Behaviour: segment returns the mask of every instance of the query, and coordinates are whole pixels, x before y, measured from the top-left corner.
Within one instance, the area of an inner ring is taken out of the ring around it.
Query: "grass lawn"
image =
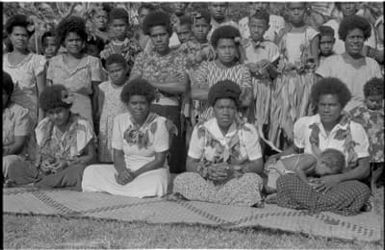
[[[237,230],[229,230],[198,225],[182,225],[178,224],[168,225],[160,224],[152,225],[144,223],[132,223],[84,219],[69,219],[60,217],[3,215],[3,243],[4,248],[72,248],[92,248],[96,249],[115,248],[250,248],[259,248],[320,249],[355,249],[359,250],[368,249],[384,249],[379,243],[371,243],[356,241],[347,241],[317,237],[256,228]]]

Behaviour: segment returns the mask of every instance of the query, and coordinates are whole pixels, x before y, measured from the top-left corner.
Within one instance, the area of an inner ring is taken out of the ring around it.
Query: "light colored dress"
[[[110,80],[102,83],[98,86],[101,93],[104,97],[100,120],[99,127],[98,154],[100,162],[112,162],[113,158],[113,150],[111,144],[113,124],[114,119],[118,114],[126,112],[127,108],[125,104],[121,101],[120,96],[122,90],[125,85],[119,86],[113,85]]]
[[[189,151],[188,156],[194,159],[199,159],[204,168],[213,163],[231,163],[232,160],[247,161],[245,160],[253,161],[261,158],[262,154],[257,131],[251,124],[234,122],[229,129],[226,135],[223,135],[218,126],[216,118],[212,118],[204,123],[197,124],[191,136]],[[190,200],[196,200],[224,204],[242,206],[251,206],[260,202],[261,200],[260,192],[262,188],[262,179],[258,174],[252,173],[247,173],[239,178],[231,178],[225,182],[214,182],[210,180],[206,180],[197,173],[188,172],[180,174],[175,178],[174,183],[173,192],[178,193]]]
[[[119,115],[115,117],[112,137],[112,149],[121,150],[124,152],[124,159],[127,169],[134,172],[155,159],[155,153],[164,152],[169,149],[169,134],[166,124],[166,119],[151,112],[144,124],[138,129],[134,124],[131,116],[128,112]],[[82,190],[85,192],[106,192],[115,195],[119,195],[143,198],[142,197],[156,196],[160,197],[166,194],[169,175],[167,164],[161,168],[143,173],[126,185],[121,185],[117,183],[115,177],[118,173],[112,164],[99,165],[90,165],[85,169],[82,184]]]
[[[28,110],[15,103],[13,103],[8,107],[3,110],[3,125],[2,140],[3,146],[8,145],[14,143],[15,136],[29,136],[33,129],[32,125],[32,121],[29,115]],[[8,175],[8,169],[14,160],[20,157],[24,158],[26,152],[25,151],[26,147],[24,147],[20,155],[11,155],[3,156],[3,176],[5,179]]]
[[[239,85],[243,93],[250,91],[252,91],[251,78],[250,72],[248,68],[244,65],[239,63],[231,67],[222,67],[218,66],[217,62],[213,61],[204,61],[195,73],[195,82],[192,82],[192,86],[197,87],[209,88],[216,84],[219,81],[225,80],[229,80],[234,82]],[[205,121],[213,117],[213,113],[212,109],[206,101],[202,101],[194,100],[193,103],[193,108],[192,115],[198,119],[198,121]]]
[[[26,56],[21,62],[16,65],[12,65],[9,61],[9,53],[3,54],[3,70],[8,73],[11,77],[15,86],[14,91],[12,95],[12,101],[29,110],[29,114],[35,124],[37,123],[38,105],[37,78],[45,69],[47,61],[44,56],[31,53]]]
[[[92,89],[92,82],[101,82],[103,73],[100,59],[92,56],[86,55],[80,61],[76,68],[70,69],[68,67],[64,62],[64,55],[60,54],[50,59],[49,66],[47,72],[47,79],[52,81],[52,84],[59,84],[63,85],[74,95],[74,99],[71,111],[79,114],[86,119],[93,125],[92,105],[91,101]]]
[[[347,112],[361,104],[364,100],[363,86],[371,79],[375,77],[382,78],[381,71],[379,64],[375,60],[371,58],[365,57],[364,63],[359,69],[350,64],[345,61],[342,55],[334,55],[326,58],[315,73],[323,77],[335,77],[339,79],[344,83],[345,83],[351,92],[352,98],[350,102],[344,107]]]

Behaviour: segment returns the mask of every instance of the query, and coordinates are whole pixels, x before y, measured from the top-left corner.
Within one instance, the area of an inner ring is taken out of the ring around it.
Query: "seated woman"
[[[3,71],[2,85],[3,93],[2,97],[3,101],[3,133],[2,144],[3,152],[2,150],[3,160],[3,177],[6,181],[8,174],[8,169],[12,162],[16,161],[20,158],[23,158],[23,152],[26,147],[23,146],[27,143],[28,136],[32,133],[32,120],[29,115],[28,109],[26,109],[17,104],[16,104],[11,101],[11,97],[14,89],[14,84],[10,75]]]
[[[169,172],[166,162],[166,158],[169,147],[169,135],[168,128],[169,124],[165,118],[154,113],[150,112],[150,106],[155,97],[155,89],[145,80],[137,78],[125,85],[121,93],[121,99],[127,106],[129,112],[123,113],[115,116],[112,135],[113,160],[114,164],[93,165],[86,168],[83,175],[82,188],[84,192],[106,192],[115,195],[119,195],[143,198],[153,196],[162,196],[166,194],[168,182]]]
[[[9,168],[9,179],[19,185],[34,183],[34,187],[47,188],[70,187],[80,191],[81,179],[84,167],[90,164],[96,158],[95,147],[95,137],[91,123],[77,114],[71,113],[72,99],[65,87],[61,85],[54,85],[44,89],[40,97],[40,106],[47,115],[38,125],[35,131],[38,148],[38,156],[36,162],[33,162],[20,159],[12,164]]]
[[[196,200],[224,204],[228,204],[242,206],[254,206],[261,202],[260,190],[262,189],[262,179],[258,174],[263,173],[263,164],[259,138],[256,129],[250,124],[240,122],[236,120],[236,115],[240,102],[241,89],[237,84],[229,80],[226,80],[217,82],[210,90],[208,96],[208,100],[213,109],[214,117],[203,123],[198,123],[195,127],[190,142],[187,163],[187,167],[188,173],[184,173],[179,175],[175,178],[173,191],[177,198],[181,196],[190,200]]]
[[[296,175],[284,175],[277,179],[277,204],[284,207],[299,209],[308,209],[314,211],[329,211],[346,215],[357,214],[370,197],[370,190],[368,186],[360,181],[368,177],[369,173],[369,156],[368,149],[369,145],[368,138],[363,127],[359,124],[350,120],[349,116],[342,112],[345,106],[351,100],[351,95],[349,90],[346,85],[336,78],[325,78],[316,83],[312,88],[311,97],[313,102],[318,108],[318,114],[301,118],[294,124],[294,144],[283,152],[273,156],[268,160],[271,162],[281,157],[295,153],[306,153],[316,155],[315,148],[319,148],[322,151],[328,148],[333,148],[343,152],[346,158],[346,165],[342,173],[323,176],[319,179],[320,183],[314,187],[308,185],[304,182]]]

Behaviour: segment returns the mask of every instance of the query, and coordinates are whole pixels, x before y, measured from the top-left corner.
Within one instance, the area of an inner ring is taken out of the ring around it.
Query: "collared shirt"
[[[345,146],[345,142],[349,136],[346,136],[346,138],[341,138],[341,134],[345,135],[350,127],[351,139],[355,144],[354,151],[357,155],[358,159],[366,157],[369,157],[369,143],[368,138],[364,129],[361,125],[353,121],[348,122],[345,124],[337,124],[327,136],[327,134],[321,122],[319,114],[313,116],[301,117],[294,125],[294,143],[297,148],[304,149],[304,153],[314,154],[311,147],[310,138],[312,131],[312,125],[314,124],[318,126],[320,130],[319,135],[319,147],[321,151],[329,148],[333,148],[338,150],[344,152],[348,165],[348,153]]]
[[[261,158],[262,156],[261,148],[259,142],[259,137],[255,127],[248,123],[238,124],[235,122],[231,125],[226,135],[223,135],[218,125],[216,118],[212,118],[202,124],[198,124],[194,129],[190,141],[188,156],[195,159],[203,159],[214,163],[223,162],[228,162],[233,157],[239,160],[248,160],[253,161]]]
[[[282,30],[285,26],[285,21],[283,17],[275,15],[270,15],[269,18],[269,27],[266,31],[264,35],[264,39],[273,42],[275,42],[278,37],[280,30]],[[244,38],[249,38],[250,36],[249,23],[249,17],[243,17],[239,22],[239,29],[241,33],[241,37]]]
[[[251,41],[244,46],[244,47],[246,58],[244,63],[255,63],[264,59],[268,60],[268,61],[272,62],[276,61],[279,57],[279,47],[272,42],[268,41],[263,41],[260,43],[255,47],[255,43]]]

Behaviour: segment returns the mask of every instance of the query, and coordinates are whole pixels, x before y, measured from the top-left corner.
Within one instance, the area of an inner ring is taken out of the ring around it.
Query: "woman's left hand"
[[[63,170],[68,167],[68,165],[67,161],[61,160],[57,162],[56,162],[53,164],[52,164],[51,168],[52,166],[52,172],[55,173],[59,172]]]
[[[327,176],[324,176],[320,178],[320,181],[321,183],[315,187],[315,190],[319,192],[325,193],[335,186],[339,183],[341,182],[340,176],[338,175],[331,175]]]

